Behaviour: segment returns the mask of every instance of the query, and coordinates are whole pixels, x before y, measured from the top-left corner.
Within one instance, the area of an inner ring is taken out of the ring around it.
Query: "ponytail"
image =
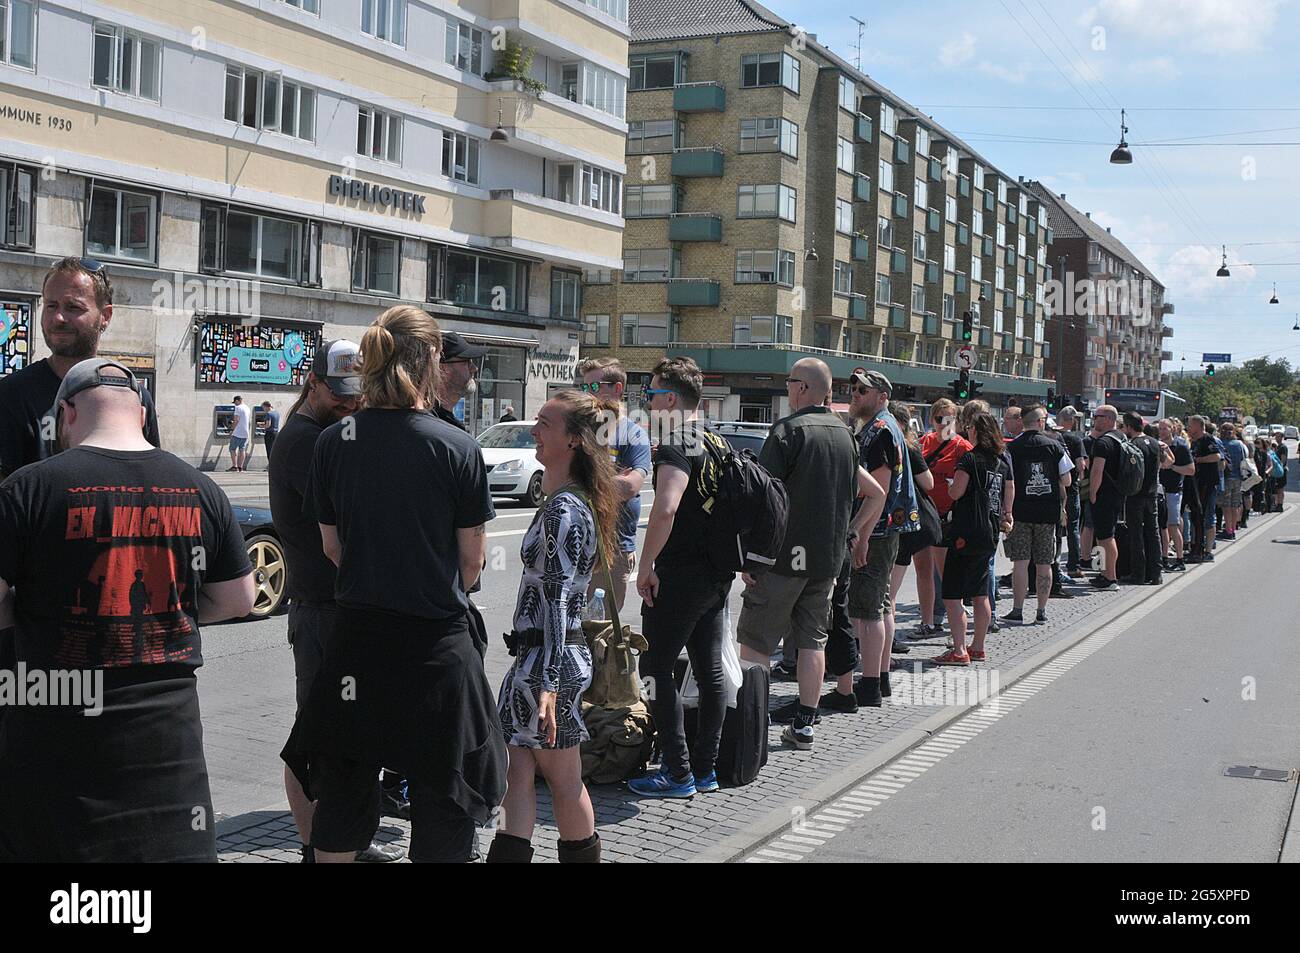
[[[438,355],[441,351],[441,332],[434,318],[424,311],[413,306],[401,305],[389,309],[379,316],[365,332],[360,343],[361,360],[359,370],[365,404],[370,407],[393,408],[412,408],[422,401],[430,407],[436,403],[439,378]]]

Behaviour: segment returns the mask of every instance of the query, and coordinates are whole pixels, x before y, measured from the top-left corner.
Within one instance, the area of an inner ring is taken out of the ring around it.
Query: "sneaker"
[[[1091,585],[1095,590],[1110,592],[1119,591],[1119,587],[1118,583],[1103,576],[1097,576],[1092,580]]]
[[[362,851],[356,852],[355,861],[361,863],[386,863],[401,860],[405,855],[405,850],[400,846],[395,844],[372,841],[369,847]]]
[[[1023,616],[1023,612],[1021,608],[1014,608],[1002,617],[1002,622],[1012,622],[1021,623],[1024,621]]]
[[[918,623],[916,627],[911,632],[907,634],[907,638],[911,640],[919,640],[931,638],[941,632],[942,628],[937,625],[927,625],[923,623]]]
[[[1202,556],[1201,562],[1206,563],[1212,563],[1215,561],[1215,557],[1213,553],[1209,553]]]
[[[1049,594],[1049,598],[1062,599],[1070,599],[1075,598],[1073,594],[1069,593],[1058,587],[1059,588],[1052,589]]]
[[[856,694],[852,693],[846,695],[834,689],[822,696],[819,702],[819,709],[831,713],[844,713],[849,714],[858,712],[859,704]]]
[[[910,647],[904,642],[896,638],[893,642],[891,652],[891,654],[906,654],[910,653]]]
[[[1047,620],[1046,610],[1042,609],[1037,609],[1035,617],[1035,624],[1045,624]]]
[[[1147,586],[1158,586],[1163,584],[1163,577],[1157,577],[1146,582]]]
[[[770,681],[775,682],[793,682],[797,681],[797,668],[783,661],[775,664],[771,667],[770,674]]]
[[[996,617],[991,615],[988,627],[987,632],[991,634],[996,634],[1000,632],[1001,626]]]
[[[697,793],[712,793],[719,790],[719,785],[715,771],[711,771],[707,776],[701,777],[696,776],[694,780]]]
[[[1187,568],[1185,562],[1182,560],[1177,560],[1169,567],[1172,572],[1185,572]]]
[[[978,650],[978,651],[968,647],[968,655],[971,662],[982,662],[986,661],[986,652],[982,650]]]
[[[812,726],[800,726],[788,725],[782,730],[781,740],[792,745],[796,750],[805,751],[812,750],[814,742],[814,731]]]
[[[854,685],[854,695],[859,707],[883,707],[883,698],[880,692],[878,681],[869,684],[860,678]]]
[[[937,665],[960,666],[968,666],[971,660],[968,651],[963,651],[959,653],[954,649],[931,659],[931,663]]]
[[[675,781],[665,770],[661,769],[657,774],[628,781],[628,789],[637,795],[653,798],[689,798],[695,796],[697,790],[693,776],[689,776],[683,781]]]
[[[788,724],[794,722],[799,710],[799,700],[796,698],[791,701],[776,708],[771,711],[771,721],[775,724]],[[814,723],[819,722],[821,718],[816,717]]]
[[[395,787],[382,789],[381,798],[381,815],[399,818],[406,820],[410,820],[410,806],[409,799],[403,795],[404,784]]]

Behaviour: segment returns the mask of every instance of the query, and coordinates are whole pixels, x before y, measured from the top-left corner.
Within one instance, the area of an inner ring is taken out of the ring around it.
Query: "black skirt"
[[[105,672],[102,714],[90,717],[68,709],[12,707],[0,725],[0,860],[26,862],[216,862],[215,832],[194,673],[175,665],[153,678],[141,679],[139,673]]]
[[[496,710],[496,702],[465,615],[453,620],[429,620],[340,606],[334,632],[308,699],[298,717],[281,757],[308,791],[312,758],[321,754],[396,771],[421,782],[422,790],[449,801],[478,823],[485,823],[504,797],[507,757]]]

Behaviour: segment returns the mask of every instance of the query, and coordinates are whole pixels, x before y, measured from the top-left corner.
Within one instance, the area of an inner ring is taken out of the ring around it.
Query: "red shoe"
[[[972,649],[968,649],[968,653],[970,661],[975,662],[982,662],[986,661],[986,651],[976,650]]]
[[[971,659],[970,655],[964,651],[959,653],[954,649],[929,660],[936,665],[969,666]]]

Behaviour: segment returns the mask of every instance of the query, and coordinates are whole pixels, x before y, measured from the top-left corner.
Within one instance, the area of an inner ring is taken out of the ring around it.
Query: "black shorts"
[[[1115,536],[1116,526],[1123,511],[1122,498],[1109,494],[1101,494],[1092,506],[1094,537],[1097,541],[1109,540]]]
[[[288,616],[288,637],[294,657],[297,711],[301,711],[310,693],[311,687],[321,666],[326,644],[333,630],[337,614],[337,606],[295,602],[290,605]]]
[[[966,555],[950,549],[944,562],[941,597],[945,600],[956,600],[989,595],[989,555]]]

